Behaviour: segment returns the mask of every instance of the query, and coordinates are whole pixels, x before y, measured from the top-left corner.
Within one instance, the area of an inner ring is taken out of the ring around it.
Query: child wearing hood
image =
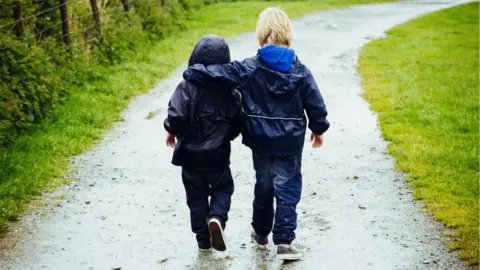
[[[168,116],[164,123],[164,127],[168,133],[166,140],[167,145],[175,148],[172,163],[182,167],[182,180],[186,191],[187,203],[190,210],[191,228],[196,235],[198,246],[201,251],[210,251],[211,247],[222,252],[227,248],[223,232],[228,217],[234,185],[229,165],[231,143],[240,133],[242,122],[242,111],[240,103],[240,94],[232,87],[219,82],[208,87],[199,87],[194,83],[183,80],[178,86],[169,101]],[[188,65],[200,64],[207,66],[214,64],[224,64],[230,62],[230,54],[228,45],[223,38],[212,35],[208,35],[199,40],[192,53]]]
[[[323,134],[329,127],[326,107],[317,85],[309,69],[299,60],[291,46],[292,36],[292,26],[287,14],[278,8],[268,8],[260,14],[257,24],[256,33],[260,48],[256,56],[228,64],[207,66],[199,64],[189,67],[184,73],[184,78],[189,82],[204,86],[219,84],[227,85],[231,88],[236,88],[241,92],[243,109],[246,115],[242,132],[243,143],[251,148],[256,178],[254,193],[252,226],[253,230],[251,237],[259,248],[266,249],[268,242],[268,235],[273,231],[273,241],[277,248],[277,258],[284,260],[299,260],[303,255],[291,244],[295,237],[295,230],[297,226],[297,214],[296,209],[301,197],[302,183],[301,164],[308,118],[308,127],[311,131],[312,146],[316,148],[323,144]],[[274,197],[276,202],[276,209],[274,210]]]

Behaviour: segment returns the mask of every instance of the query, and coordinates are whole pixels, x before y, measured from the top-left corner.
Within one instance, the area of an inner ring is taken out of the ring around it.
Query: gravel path
[[[298,207],[299,215],[298,244],[305,252],[304,261],[283,265],[276,259],[273,245],[266,253],[255,250],[249,240],[254,178],[250,151],[237,140],[233,146],[232,169],[236,187],[227,230],[229,249],[225,253],[198,254],[194,237],[190,231],[189,218],[179,169],[170,164],[172,151],[165,146],[162,123],[170,95],[181,78],[182,67],[173,73],[171,78],[161,81],[149,94],[135,99],[124,114],[125,120],[110,131],[102,142],[89,152],[75,158],[74,182],[51,195],[49,206],[34,210],[25,216],[14,233],[2,241],[3,250],[0,254],[0,269],[28,270],[33,269],[123,269],[402,269],[464,269],[455,254],[449,253],[441,241],[440,234],[435,224],[423,211],[420,203],[414,201],[402,175],[395,172],[393,159],[385,154],[386,142],[382,140],[375,115],[361,97],[360,79],[356,72],[356,64],[360,48],[370,40],[382,37],[384,32],[393,26],[425,13],[444,8],[460,2],[400,3],[363,6],[315,13],[295,21],[294,47],[302,60],[312,71],[318,82],[329,109],[332,126],[327,134],[324,148],[315,151],[307,144],[304,153],[304,183],[303,198]],[[254,35],[250,33],[228,39],[235,60],[255,54],[257,47]],[[52,199],[60,195],[66,196],[64,200]]]

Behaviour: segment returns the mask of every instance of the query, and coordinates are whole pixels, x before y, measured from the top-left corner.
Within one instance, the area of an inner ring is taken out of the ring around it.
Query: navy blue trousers
[[[207,222],[209,218],[214,217],[218,218],[224,228],[227,221],[231,203],[231,199],[234,189],[234,185],[229,166],[224,171],[206,172],[200,172],[189,170],[182,168],[182,179],[186,192],[187,204],[190,210],[191,226],[192,232],[195,232],[198,243],[205,243],[205,241],[210,241],[210,237]]]
[[[256,233],[261,236],[268,236],[272,231],[274,244],[290,244],[295,238],[295,230],[297,227],[297,218],[296,207],[301,197],[302,184],[301,165],[301,155],[288,157],[283,157],[253,154],[253,161],[256,174],[256,181],[254,193],[252,226]],[[274,197],[276,201],[276,208],[274,212]]]

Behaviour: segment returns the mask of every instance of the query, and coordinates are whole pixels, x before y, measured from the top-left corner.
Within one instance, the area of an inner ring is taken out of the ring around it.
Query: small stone
[[[169,258],[166,258],[161,260],[160,259],[159,263],[163,263],[169,260],[167,259]]]
[[[233,260],[233,257],[228,255],[224,258],[228,260]]]
[[[357,175],[353,176],[353,179],[357,180],[358,178],[359,180],[359,176],[355,176]]]
[[[423,260],[422,263],[424,264],[428,264],[431,262],[427,260]]]
[[[365,210],[366,208],[367,210],[366,206],[362,205],[358,205],[359,209]]]
[[[90,204],[90,201],[86,201],[85,204]]]
[[[313,196],[317,195],[317,194],[314,190],[311,194],[311,196]]]
[[[433,263],[436,264],[438,263],[437,260],[433,260]]]

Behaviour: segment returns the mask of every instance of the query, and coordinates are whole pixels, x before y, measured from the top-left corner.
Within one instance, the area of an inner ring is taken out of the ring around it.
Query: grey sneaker
[[[268,241],[268,237],[258,236],[255,232],[254,230],[251,234],[251,238],[252,240],[256,245],[258,249],[267,249]]]
[[[201,241],[198,242],[198,245],[199,251],[204,252],[210,252],[212,248],[210,241],[210,239],[209,238],[207,242],[207,240]]]
[[[212,248],[211,247],[209,248],[203,248],[199,247],[199,251],[202,252],[211,252]]]
[[[304,255],[293,246],[291,245],[281,244],[277,246],[277,258],[281,260],[289,260],[291,261],[300,260],[303,256]]]
[[[211,240],[212,247],[216,250],[221,251],[225,251],[226,249],[226,243],[221,222],[216,218],[211,218],[208,222],[208,227],[210,232]]]

